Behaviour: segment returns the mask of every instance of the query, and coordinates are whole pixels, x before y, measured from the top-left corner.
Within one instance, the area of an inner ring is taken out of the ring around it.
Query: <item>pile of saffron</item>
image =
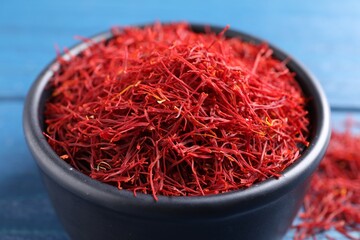
[[[352,133],[352,129],[349,124],[345,132],[341,132],[333,131],[329,147],[323,160],[311,183],[310,188],[304,200],[304,212],[300,213],[301,223],[296,226],[297,231],[295,239],[306,239],[312,237],[316,240],[316,235],[331,229],[336,230],[349,239],[359,239],[360,229],[360,153],[359,149],[360,143],[360,136]],[[334,239],[330,236],[325,236],[329,239]]]
[[[171,196],[198,196],[221,193],[249,187],[270,177],[279,177],[284,169],[296,161],[307,144],[309,122],[305,99],[293,73],[286,67],[286,60],[280,61],[274,58],[268,45],[247,43],[237,38],[226,39],[225,34],[226,28],[221,33],[196,33],[185,23],[176,23],[164,25],[157,23],[143,28],[132,27],[112,29],[114,38],[96,43],[85,40],[89,47],[80,54],[66,60],[59,55],[60,70],[55,72],[50,83],[53,91],[45,106],[46,135],[49,143],[61,158],[78,170],[97,180],[138,193],[152,194],[156,200],[158,195]]]

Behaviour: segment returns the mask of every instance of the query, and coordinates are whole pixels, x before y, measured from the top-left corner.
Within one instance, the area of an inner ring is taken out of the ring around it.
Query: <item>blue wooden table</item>
[[[261,1],[205,1],[183,0],[174,2],[162,0],[144,1],[91,0],[69,1],[52,1],[40,0],[36,1],[0,0],[0,239],[68,239],[58,221],[41,181],[36,167],[24,140],[22,128],[22,111],[24,99],[31,84],[44,66],[55,56],[54,45],[69,46],[77,42],[72,37],[76,35],[88,36],[106,30],[112,26],[145,23],[158,21],[173,21],[184,20],[192,22],[213,24],[223,26],[229,23],[232,28],[241,30],[265,39],[283,49],[299,60],[316,75],[324,88],[332,108],[333,125],[337,127],[349,113],[355,118],[360,119],[360,70],[360,1],[354,0],[340,1],[336,0],[298,1],[275,0]],[[285,238],[292,239],[291,231]]]

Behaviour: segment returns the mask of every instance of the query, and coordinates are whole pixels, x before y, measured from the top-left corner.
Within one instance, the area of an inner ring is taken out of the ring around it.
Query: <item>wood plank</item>
[[[0,12],[0,96],[24,96],[28,90],[31,83],[39,72],[54,55],[53,45],[57,43],[62,46],[69,46],[75,43],[74,35],[90,36],[117,24],[133,24],[149,22],[156,20],[164,21],[185,20],[193,22],[214,24],[224,26],[229,23],[234,29],[239,29],[259,36],[279,46],[304,63],[320,80],[329,98],[330,103],[335,106],[350,106],[360,108],[360,100],[358,90],[359,86],[360,72],[356,70],[360,63],[360,33],[357,28],[360,23],[360,2],[355,0],[348,1],[344,3],[336,1],[304,1],[300,4],[296,2],[280,1],[262,1],[256,4],[242,1],[229,1],[219,4],[214,1],[203,2],[186,0],[175,3],[168,1],[132,1],[122,2],[114,0],[108,1],[75,1],[66,0],[58,2],[54,5],[53,1],[22,2],[18,0],[1,2]]]
[[[61,240],[66,239],[66,235],[60,225],[49,200],[42,183],[36,166],[25,143],[22,128],[22,103],[14,102],[2,102],[0,104],[0,166],[0,239],[28,239],[33,240],[37,239],[42,240],[48,239]]]

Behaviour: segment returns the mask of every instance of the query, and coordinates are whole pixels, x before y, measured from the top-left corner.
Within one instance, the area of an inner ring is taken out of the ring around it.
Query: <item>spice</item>
[[[194,33],[185,22],[163,25],[157,23],[143,28],[130,27],[113,29],[114,38],[96,44],[86,40],[90,47],[68,61],[59,56],[60,70],[54,73],[50,84],[54,90],[45,107],[46,134],[49,143],[61,158],[77,169],[93,178],[130,191],[151,194],[157,199],[157,195],[174,196],[195,196],[221,193],[247,187],[271,177],[279,177],[282,171],[299,157],[303,148],[307,146],[308,126],[309,122],[305,108],[306,102],[294,75],[286,66],[286,62],[273,58],[271,49],[265,44],[255,45],[236,38],[226,39],[223,32],[219,33]]]
[[[302,222],[295,226],[297,232],[294,239],[304,239],[312,237],[315,239],[316,234],[323,232],[327,230],[334,229],[349,239],[360,239],[360,154],[359,150],[360,142],[360,135],[352,134],[350,125],[347,125],[346,132],[341,132],[333,131],[329,147],[325,156],[312,180],[310,188],[304,200],[304,210],[300,215]],[[330,240],[332,237],[327,236]]]

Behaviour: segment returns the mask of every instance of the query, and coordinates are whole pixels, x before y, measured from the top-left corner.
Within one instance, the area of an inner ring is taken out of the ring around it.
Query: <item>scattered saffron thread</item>
[[[360,143],[360,135],[352,134],[352,124],[348,122],[345,132],[333,131],[329,147],[326,154],[313,178],[308,192],[304,201],[304,211],[299,214],[302,222],[295,226],[296,230],[295,239],[304,239],[311,238],[316,239],[316,235],[331,229],[335,229],[345,237],[349,239],[360,239],[360,153],[359,149]],[[334,239],[329,236],[325,236],[329,239]]]
[[[272,57],[272,51],[265,43],[258,45],[244,42],[236,38],[225,39],[227,27],[221,34],[193,32],[185,22],[163,25],[157,23],[143,28],[130,27],[113,29],[113,38],[99,43],[83,40],[90,45],[85,51],[67,61],[59,55],[60,70],[55,72],[50,83],[53,92],[45,107],[46,134],[49,143],[61,158],[78,170],[97,180],[138,193],[152,194],[156,200],[158,195],[171,196],[197,196],[222,193],[247,187],[271,177],[279,177],[284,169],[298,159],[303,148],[308,146],[308,114],[306,108],[306,101],[293,73],[286,67],[286,63]]]

